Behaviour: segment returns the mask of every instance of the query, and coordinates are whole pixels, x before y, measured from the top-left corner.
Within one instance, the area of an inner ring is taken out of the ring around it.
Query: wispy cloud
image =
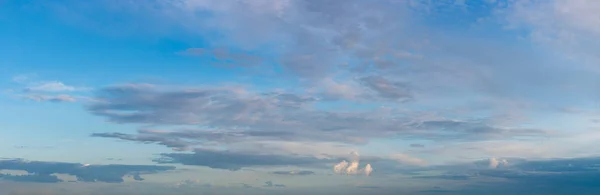
[[[64,94],[58,95],[51,95],[31,94],[27,94],[29,95],[24,95],[24,98],[27,99],[36,101],[41,102],[46,102],[44,101],[53,102],[73,102],[77,101],[77,98],[73,96]]]
[[[33,85],[34,86],[26,87],[24,90],[27,92],[60,92],[71,91],[75,91],[77,88],[63,84],[62,82],[52,81],[50,82],[45,82]]]

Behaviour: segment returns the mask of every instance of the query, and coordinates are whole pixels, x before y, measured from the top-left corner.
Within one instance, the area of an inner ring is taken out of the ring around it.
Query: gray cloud
[[[368,76],[360,79],[363,84],[364,85],[375,92],[381,97],[387,99],[402,101],[406,101],[412,99],[411,91],[407,83],[397,82],[391,81],[387,79],[380,76]]]
[[[251,55],[244,52],[233,52],[227,49],[221,48],[212,49],[198,48],[189,48],[184,51],[178,53],[191,56],[210,56],[215,58],[225,64],[231,66],[254,66],[259,65],[263,62],[262,58],[255,55]]]
[[[275,184],[271,181],[267,181],[266,180],[265,185],[262,186],[265,187],[286,187],[285,185],[281,184]]]
[[[511,192],[519,194],[530,193],[559,194],[569,194],[573,190],[579,190],[584,194],[593,194],[592,191],[596,191],[600,182],[600,172],[597,165],[600,164],[600,158],[596,157],[590,157],[586,158],[571,158],[539,160],[509,159],[510,165],[497,168],[488,168],[489,160],[482,160],[467,164],[458,165],[431,166],[423,169],[421,173],[418,173],[411,178],[418,179],[429,179],[438,180],[459,181],[466,184],[460,191],[454,191],[458,194],[476,194],[483,191],[506,192]],[[442,172],[439,174],[431,174],[431,171]]]
[[[169,166],[133,165],[86,165],[75,163],[52,162],[32,161],[27,161],[20,159],[15,159],[11,160],[0,160],[0,170],[18,170],[27,171],[30,175],[2,175],[0,178],[8,180],[18,181],[41,182],[58,182],[62,181],[52,174],[68,174],[77,177],[77,181],[88,182],[98,182],[119,183],[124,181],[123,177],[127,175],[133,175],[136,180],[142,180],[139,174],[152,174],[172,170],[176,168]]]
[[[501,128],[495,127],[485,121],[464,121],[445,119],[434,120],[420,117],[418,112],[413,113],[390,109],[377,109],[359,112],[316,110],[310,107],[315,98],[285,93],[274,93],[255,94],[238,89],[218,88],[188,88],[172,90],[162,89],[158,86],[131,84],[106,88],[99,91],[98,100],[89,105],[88,109],[93,114],[106,117],[110,121],[121,123],[134,123],[158,125],[197,125],[210,127],[214,130],[179,130],[175,132],[140,131],[138,135],[129,135],[117,133],[109,134],[105,133],[93,134],[98,137],[109,137],[147,143],[153,142],[176,148],[196,144],[200,141],[218,141],[226,143],[242,137],[258,139],[275,139],[294,141],[308,140],[313,141],[328,141],[352,143],[364,143],[371,137],[416,136],[423,139],[494,139],[518,136],[537,136],[545,134],[543,130]]]
[[[488,122],[480,120],[474,120],[464,121],[443,119],[441,120],[433,120],[423,121],[411,125],[416,129],[442,132],[446,132],[446,134],[441,133],[433,136],[441,136],[446,138],[444,139],[462,139],[466,140],[479,139],[499,139],[515,137],[533,137],[548,136],[550,131],[550,130],[527,128],[503,128],[494,126]]]
[[[177,138],[172,138],[156,136],[143,136],[145,135],[137,136],[120,133],[95,133],[90,136],[94,137],[115,138],[123,140],[134,141],[140,142],[146,144],[155,143],[179,150],[186,150],[188,146],[193,145],[193,143],[186,141],[181,140]]]
[[[411,144],[408,146],[415,148],[423,148],[426,146],[422,144]]]
[[[245,153],[230,151],[211,150],[203,149],[195,149],[193,153],[163,153],[160,158],[154,160],[159,163],[191,165],[204,166],[217,169],[223,169],[235,171],[243,168],[250,167],[273,166],[304,166],[323,167],[324,162],[325,163],[335,162],[332,160],[319,159],[312,157],[286,155],[264,154]]]
[[[20,182],[25,182],[46,183],[54,183],[63,182],[57,176],[53,175],[42,175],[38,174],[22,175],[1,174],[0,174],[0,180],[6,180]]]
[[[272,174],[281,175],[311,175],[316,174],[312,171],[275,171],[273,172],[272,173]]]

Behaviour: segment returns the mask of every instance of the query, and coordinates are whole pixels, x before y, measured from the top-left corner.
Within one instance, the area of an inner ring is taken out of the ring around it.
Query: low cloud
[[[490,168],[494,169],[499,167],[508,166],[509,163],[508,162],[506,159],[502,159],[490,158],[489,161],[489,168]]]
[[[312,171],[275,171],[270,173],[273,173],[271,174],[282,175],[301,175],[299,176],[306,175],[311,175],[316,174]]]
[[[286,185],[280,184],[276,184],[271,181],[267,181],[266,183],[265,181],[265,185],[262,186],[264,187],[286,187]]]
[[[360,157],[358,153],[354,152],[353,154],[352,152],[352,160],[349,162],[345,160],[342,161],[334,165],[333,169],[335,174],[348,175],[359,175],[363,174],[367,176],[370,176],[373,171],[372,165],[368,164],[363,168],[359,168],[360,164]]]
[[[44,183],[55,183],[62,182],[62,180],[57,177],[58,176],[52,175],[42,175],[38,174],[22,175],[1,174],[0,174],[0,180],[6,180],[19,182],[23,182]]]
[[[172,170],[176,167],[166,166],[138,165],[91,165],[75,163],[52,162],[32,161],[28,161],[20,159],[13,159],[11,160],[0,160],[0,170],[19,170],[26,171],[30,174],[24,175],[9,175],[5,174],[0,176],[1,179],[16,181],[43,182],[45,183],[54,182],[63,182],[52,174],[67,174],[75,176],[78,181],[87,182],[98,182],[119,183],[124,182],[123,177],[129,175],[133,176],[135,180],[143,180],[139,174],[152,174]]]

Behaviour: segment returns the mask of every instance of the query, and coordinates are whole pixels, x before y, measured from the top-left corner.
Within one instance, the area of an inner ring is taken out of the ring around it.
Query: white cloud
[[[508,165],[508,161],[506,159],[502,159],[490,158],[489,161],[489,168],[495,169],[496,168],[506,166]]]
[[[333,169],[335,174],[350,175],[358,175],[363,174],[367,176],[370,176],[373,170],[372,165],[368,164],[362,169],[358,168],[360,167],[360,157],[358,153],[354,151],[352,153],[351,151],[352,160],[349,162],[345,160],[342,161],[334,165]]]
[[[410,156],[405,154],[399,153],[395,154],[390,155],[390,159],[396,160],[398,162],[402,164],[414,165],[419,166],[423,166],[427,165],[427,162],[425,160],[415,157]]]
[[[373,169],[371,165],[369,164],[367,164],[364,169],[366,175],[369,176],[370,176],[373,171]]]
[[[66,85],[61,82],[53,81],[49,82],[45,82],[33,85],[33,86],[28,87],[25,89],[26,91],[39,92],[60,92],[71,91],[75,91],[76,89],[75,87]]]

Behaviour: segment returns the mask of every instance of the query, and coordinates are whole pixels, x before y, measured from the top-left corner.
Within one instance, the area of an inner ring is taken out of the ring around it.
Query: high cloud
[[[57,92],[74,91],[77,89],[74,87],[63,84],[62,82],[53,81],[51,82],[45,82],[41,83],[25,88],[24,90],[28,92]]]

